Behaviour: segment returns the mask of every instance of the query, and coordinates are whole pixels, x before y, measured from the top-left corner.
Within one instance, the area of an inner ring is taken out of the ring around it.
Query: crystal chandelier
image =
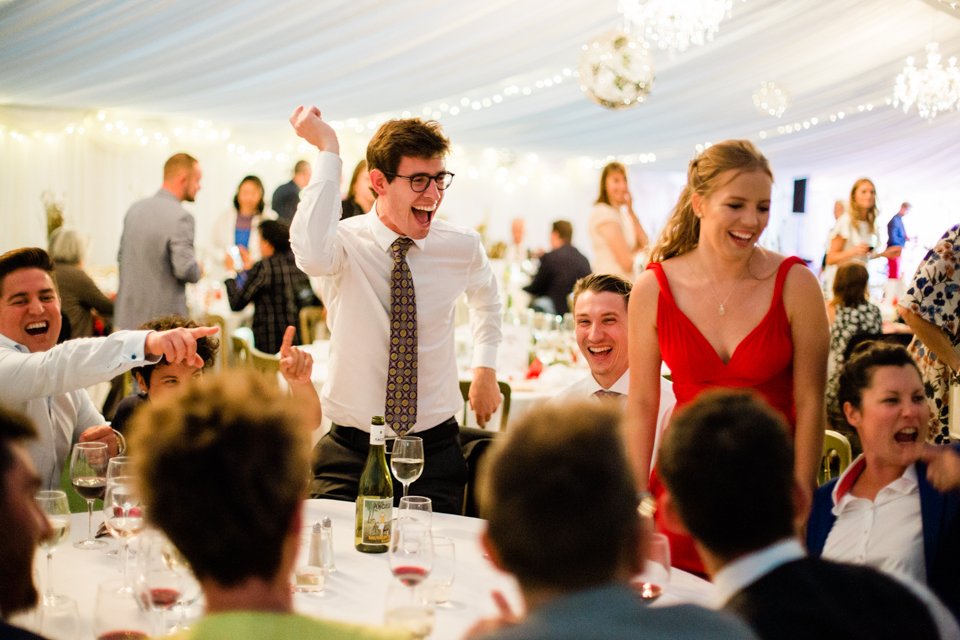
[[[946,69],[942,66],[938,43],[932,42],[926,45],[927,59],[926,67],[918,69],[912,56],[907,58],[905,68],[896,78],[893,97],[893,107],[901,106],[906,114],[912,105],[916,104],[918,113],[922,119],[932,120],[941,112],[956,109],[960,104],[960,69],[958,69],[956,57],[950,57]]]
[[[778,118],[782,117],[788,105],[788,96],[786,92],[773,82],[764,82],[752,96],[753,102],[755,106],[761,113]]]
[[[631,30],[642,34],[647,41],[663,50],[683,52],[692,45],[701,45],[712,40],[714,35],[718,32],[720,23],[729,16],[732,6],[732,0],[620,0],[618,9]]]
[[[604,107],[615,110],[628,108],[643,102],[652,89],[655,76],[654,65],[645,43],[636,40],[629,34],[617,28],[599,36],[583,46],[578,72],[581,89],[590,99]]]

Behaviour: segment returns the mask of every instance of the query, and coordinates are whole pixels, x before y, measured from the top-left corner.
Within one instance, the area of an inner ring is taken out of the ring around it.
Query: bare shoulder
[[[654,272],[649,269],[645,269],[637,278],[633,285],[630,296],[632,300],[636,298],[646,301],[655,300],[659,295],[660,290],[659,283]]]

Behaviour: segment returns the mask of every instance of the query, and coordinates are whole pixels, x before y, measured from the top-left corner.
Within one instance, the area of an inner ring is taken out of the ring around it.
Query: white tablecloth
[[[295,594],[294,604],[297,611],[314,616],[366,624],[382,624],[387,586],[392,580],[386,554],[366,554],[356,551],[353,546],[354,503],[326,500],[309,500],[304,503],[306,525],[328,515],[333,522],[336,572],[329,576],[324,592],[316,595]],[[433,534],[453,538],[456,546],[456,576],[449,603],[437,608],[435,630],[431,637],[444,640],[459,638],[476,620],[497,614],[489,593],[494,589],[502,590],[519,611],[521,603],[515,580],[496,570],[483,556],[478,540],[483,524],[482,520],[445,514],[433,514]],[[108,579],[121,577],[121,561],[101,551],[80,551],[65,543],[56,552],[54,562],[56,592],[75,598],[81,613],[81,640],[90,640],[96,585]],[[664,594],[655,604],[659,606],[684,602],[707,604],[712,593],[712,584],[675,569]],[[70,542],[82,539],[86,532],[86,514],[73,514]],[[40,567],[45,558],[38,552],[36,561]],[[103,519],[95,512],[94,527]]]

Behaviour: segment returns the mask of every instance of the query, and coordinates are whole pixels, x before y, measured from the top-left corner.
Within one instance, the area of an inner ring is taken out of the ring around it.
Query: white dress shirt
[[[335,423],[368,430],[371,417],[384,414],[389,338],[390,273],[393,264],[389,246],[400,236],[382,223],[375,207],[371,214],[340,220],[341,206],[339,187],[342,162],[336,154],[320,152],[310,184],[300,192],[300,202],[291,226],[291,244],[299,267],[309,275],[320,276],[320,293],[328,311],[327,320],[332,335],[328,376],[321,395],[324,412]],[[456,415],[464,407],[459,388],[454,336],[454,313],[457,300],[465,293],[471,312],[473,339],[473,366],[496,368],[497,349],[501,340],[501,303],[495,277],[477,233],[435,218],[426,239],[415,240],[406,257],[415,287],[418,332],[417,417],[413,432],[429,429]]]
[[[563,400],[577,398],[597,398],[594,394],[598,391],[602,390],[620,393],[624,402],[629,391],[630,375],[629,368],[610,388],[605,388],[590,374],[568,386],[556,396],[555,400]],[[676,404],[676,400],[672,387],[672,383],[661,376],[660,381],[660,400],[651,466],[652,470],[655,465],[661,437],[671,418],[673,410]]]
[[[926,576],[920,500],[915,467],[910,464],[902,476],[880,490],[873,501],[852,495],[849,490],[865,467],[865,459],[861,456],[839,477],[832,494],[834,505],[832,511],[837,519],[825,542],[822,557],[833,560],[871,566],[888,573],[908,575],[919,583],[926,584]]]
[[[144,353],[145,338],[149,331],[119,331],[107,337],[69,340],[44,352],[32,353],[24,346],[0,334],[0,403],[26,414],[34,423],[38,431],[38,438],[26,445],[46,489],[58,489],[63,467],[69,457],[71,448],[85,428],[107,423],[90,399],[84,387],[108,380],[134,367],[156,362],[160,359],[146,360]]]
[[[762,549],[741,557],[725,566],[712,577],[715,588],[716,607],[720,608],[737,593],[784,564],[800,559],[806,556],[804,549],[795,538],[787,538]]]

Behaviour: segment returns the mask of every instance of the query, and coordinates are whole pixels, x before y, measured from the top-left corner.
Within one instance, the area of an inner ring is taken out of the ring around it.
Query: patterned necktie
[[[598,389],[600,390],[595,391],[593,395],[601,400],[615,400],[620,398],[624,395],[615,391],[611,391],[603,389]]]
[[[406,258],[406,254],[413,242],[410,238],[400,237],[391,246],[393,261],[390,280],[390,344],[385,406],[385,423],[399,435],[403,435],[415,425],[417,413],[417,368],[418,364],[417,319],[414,285]]]

